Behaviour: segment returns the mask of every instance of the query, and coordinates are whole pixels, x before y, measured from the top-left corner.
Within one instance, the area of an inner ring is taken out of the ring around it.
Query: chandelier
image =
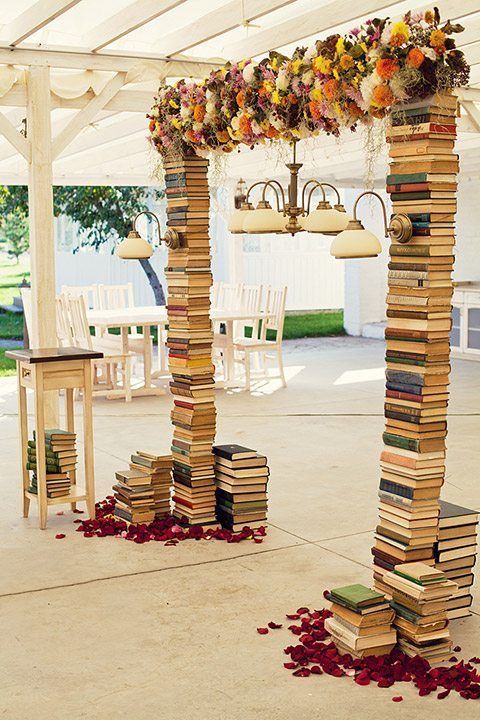
[[[286,164],[291,177],[286,191],[278,180],[271,179],[254,183],[249,187],[241,204],[231,214],[228,228],[232,234],[258,234],[277,233],[294,235],[299,232],[305,232],[336,236],[336,240],[332,243],[331,254],[338,258],[376,257],[381,251],[381,244],[377,237],[363,226],[356,216],[358,202],[364,195],[374,195],[380,202],[382,207],[385,233],[393,242],[405,243],[411,239],[413,232],[412,224],[408,215],[400,214],[393,215],[388,225],[385,204],[380,196],[372,191],[367,191],[359,195],[354,206],[353,218],[349,217],[340,199],[338,189],[332,184],[312,179],[306,181],[299,195],[299,171],[303,165],[296,160],[296,145],[297,141],[293,141],[293,161]],[[252,190],[262,187],[261,198],[255,208],[250,199]],[[321,198],[315,209],[311,210],[312,195],[317,190],[321,191]],[[333,207],[326,197],[326,188],[334,191],[336,201]],[[274,209],[270,204],[266,194],[271,191],[274,195]]]

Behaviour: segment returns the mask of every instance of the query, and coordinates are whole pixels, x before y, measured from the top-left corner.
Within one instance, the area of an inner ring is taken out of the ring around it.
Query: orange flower
[[[194,143],[198,141],[196,137],[195,132],[192,130],[190,129],[186,131],[185,136],[187,140]]]
[[[444,45],[446,37],[445,33],[442,30],[436,29],[431,32],[430,37],[430,45],[438,51],[444,48]]]
[[[387,85],[377,85],[373,91],[372,96],[371,104],[379,108],[384,108],[390,105],[394,102],[394,96],[389,86]]]
[[[357,118],[363,117],[364,113],[363,110],[354,102],[352,101],[347,104],[347,108],[349,113],[352,117]]]
[[[245,135],[250,135],[252,131],[251,124],[251,122],[247,115],[244,114],[240,117],[239,122],[239,128],[242,134]]]
[[[433,24],[435,18],[434,13],[432,10],[427,10],[424,15],[424,19],[429,25]]]
[[[223,131],[218,131],[216,134],[217,140],[222,143],[227,143],[230,139],[229,133],[225,130],[221,130]]]
[[[205,114],[205,107],[202,105],[197,104],[194,108],[194,113],[193,113],[195,121],[198,122],[202,122],[204,118]]]
[[[384,59],[379,59],[376,64],[376,70],[378,74],[382,79],[387,80],[391,79],[399,67],[397,60],[393,59],[386,58]]]
[[[149,130],[152,134],[155,131],[156,123],[154,119],[151,119],[149,123]]]
[[[406,64],[411,67],[415,68],[419,68],[422,64],[425,58],[424,54],[420,49],[416,48],[412,48],[409,52],[406,59]]]
[[[279,136],[279,132],[274,126],[270,124],[266,131],[266,136],[271,139],[275,139]]]
[[[334,99],[337,94],[339,87],[338,81],[334,79],[330,79],[324,84],[323,89],[324,94],[326,98],[330,100]]]
[[[236,96],[236,100],[237,104],[239,107],[243,107],[245,102],[245,92],[244,90],[240,90],[237,94]]]
[[[345,53],[341,56],[340,61],[340,65],[343,70],[347,70],[351,68],[354,64],[354,60],[352,56],[347,53]]]
[[[311,115],[313,119],[318,120],[322,117],[322,115],[320,111],[320,106],[318,102],[314,101],[309,101],[308,105],[310,112]]]

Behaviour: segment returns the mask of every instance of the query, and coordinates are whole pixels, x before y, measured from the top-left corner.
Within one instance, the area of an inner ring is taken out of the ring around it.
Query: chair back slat
[[[71,295],[66,295],[66,300],[70,322],[71,331],[74,343],[78,347],[93,350],[93,344],[88,323],[84,298],[80,295],[76,297]]]
[[[74,345],[74,340],[70,321],[67,298],[66,294],[63,293],[56,297],[56,323],[57,337],[60,347],[70,347]]]
[[[99,285],[99,293],[101,309],[108,310],[122,309],[132,307],[136,304],[134,302],[133,287],[132,283],[127,283],[122,285]]]
[[[71,286],[63,285],[61,288],[61,293],[74,297],[75,296],[82,296],[84,299],[85,307],[95,310],[100,309],[99,287],[96,283],[91,285],[81,286]]]
[[[241,301],[241,296],[242,286],[239,284],[234,284],[220,283],[217,299],[217,307],[221,309],[238,309]]]
[[[266,336],[266,331],[270,329],[277,332],[277,340],[282,339],[285,314],[285,310],[287,287],[277,289],[267,288],[266,298],[264,310],[268,315],[268,317],[262,325],[262,333],[265,328],[265,338]]]
[[[32,293],[31,288],[21,288],[20,291],[22,300],[24,316],[26,326],[28,335],[31,339],[32,335],[31,334],[33,329],[32,306]]]

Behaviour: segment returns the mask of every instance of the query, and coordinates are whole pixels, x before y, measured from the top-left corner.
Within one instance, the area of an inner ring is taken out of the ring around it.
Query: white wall
[[[457,199],[458,205],[456,221],[456,239],[455,260],[453,277],[455,281],[466,280],[473,280],[480,281],[480,255],[479,251],[480,223],[480,178],[473,175],[469,176],[460,172],[459,178]]]

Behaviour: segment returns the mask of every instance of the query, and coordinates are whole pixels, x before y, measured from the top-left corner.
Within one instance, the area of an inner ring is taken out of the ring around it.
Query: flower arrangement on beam
[[[151,141],[160,154],[230,152],[241,145],[252,146],[277,139],[291,141],[324,133],[338,135],[341,129],[355,130],[358,124],[385,117],[397,106],[410,100],[429,96],[436,92],[468,84],[469,68],[462,52],[456,48],[453,35],[463,30],[463,26],[449,22],[441,23],[438,9],[420,13],[407,13],[399,22],[375,18],[344,35],[333,35],[309,48],[297,48],[290,59],[274,51],[258,64],[248,60],[226,65],[198,83],[182,80],[171,86],[161,86],[149,116]]]

